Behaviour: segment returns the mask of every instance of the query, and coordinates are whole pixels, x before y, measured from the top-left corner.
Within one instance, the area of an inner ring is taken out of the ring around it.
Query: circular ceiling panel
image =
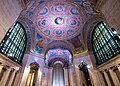
[[[77,7],[73,4],[69,2],[45,2],[36,8],[37,10],[35,14],[36,15],[35,20],[37,22],[35,22],[40,33],[44,36],[50,39],[59,40],[68,39],[73,37],[80,33],[79,30],[80,32],[81,22],[82,20],[81,15],[79,11],[79,8]]]

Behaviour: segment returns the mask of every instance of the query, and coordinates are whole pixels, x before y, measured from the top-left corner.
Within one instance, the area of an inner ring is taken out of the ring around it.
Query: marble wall
[[[119,24],[120,20],[120,1],[118,0],[97,0],[99,1],[96,7],[98,9],[103,13],[107,21],[111,27],[114,27],[120,34],[120,22]]]
[[[14,23],[18,17],[23,8],[22,7],[21,3],[19,2],[22,0],[1,0],[0,3],[0,43],[3,38],[5,34],[8,30]]]

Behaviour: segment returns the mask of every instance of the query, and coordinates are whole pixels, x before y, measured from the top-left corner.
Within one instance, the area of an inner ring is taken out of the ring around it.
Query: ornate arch
[[[103,15],[97,14],[95,15],[90,18],[89,19],[85,24],[83,30],[83,37],[85,45],[88,50],[88,53],[89,55],[94,68],[96,68],[96,60],[93,53],[91,40],[92,38],[92,33],[95,26],[101,21],[107,22],[106,21],[106,20]]]
[[[85,23],[85,24],[83,28],[83,37],[85,45],[87,48],[90,54],[91,52],[92,54],[92,48],[91,44],[92,34],[94,27],[101,21],[102,21],[106,22],[105,18],[101,15],[96,15],[92,17]]]
[[[34,43],[35,33],[35,29],[34,25],[32,21],[24,17],[20,17],[16,20],[18,21],[24,26],[27,36],[27,45],[25,53],[29,53],[31,49],[32,47],[33,49],[33,44],[31,43]]]
[[[44,56],[50,49],[55,48],[61,48],[59,47],[67,49],[73,56],[73,52],[75,52],[73,45],[66,41],[63,41],[55,40],[51,42],[47,45],[46,46],[43,50],[44,52]]]

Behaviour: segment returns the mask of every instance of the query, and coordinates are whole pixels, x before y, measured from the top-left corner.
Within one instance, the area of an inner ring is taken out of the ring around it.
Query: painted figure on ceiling
[[[43,48],[45,45],[45,41],[46,43],[45,38],[40,38],[37,43],[36,46],[40,48]]]

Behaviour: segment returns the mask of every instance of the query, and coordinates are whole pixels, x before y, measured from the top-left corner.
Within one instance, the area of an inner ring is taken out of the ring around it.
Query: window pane
[[[98,63],[97,64],[99,65],[103,63],[114,56],[120,53],[120,46],[119,42],[114,39],[114,36],[111,30],[107,28],[106,24],[103,22],[101,22],[97,25],[96,26],[94,29],[93,34],[92,38],[93,36],[92,42],[93,46],[93,50],[95,54],[96,59]]]
[[[8,31],[6,36],[5,36],[3,40],[6,40],[2,42],[0,48],[0,52],[9,57],[9,58],[13,58],[13,60],[18,62],[18,64],[21,59],[24,53],[25,49],[24,45],[25,47],[26,45],[26,34],[23,26],[18,22],[16,22],[16,24]]]

